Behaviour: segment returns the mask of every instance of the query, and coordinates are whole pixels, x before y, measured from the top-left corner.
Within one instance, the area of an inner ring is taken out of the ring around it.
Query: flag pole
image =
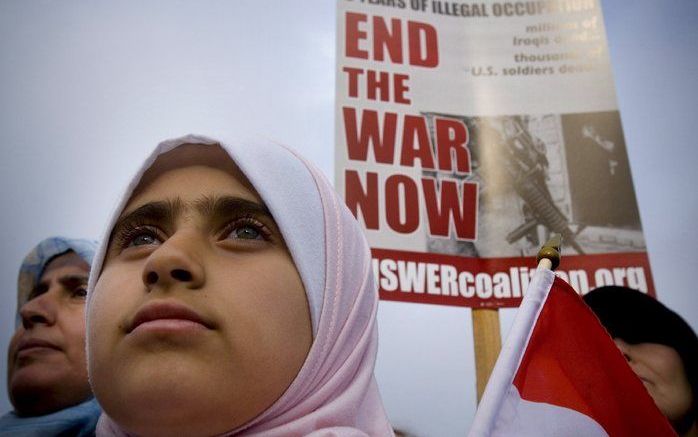
[[[545,269],[554,270],[559,266],[561,255],[560,255],[562,239],[560,234],[554,234],[543,246],[538,253],[537,257],[538,269]]]
[[[475,360],[477,401],[479,404],[501,349],[501,335],[498,309],[484,308],[473,308],[472,313],[472,318]],[[546,269],[553,270],[558,267],[560,260],[561,236],[556,233],[545,243],[538,253],[537,257],[538,269]]]

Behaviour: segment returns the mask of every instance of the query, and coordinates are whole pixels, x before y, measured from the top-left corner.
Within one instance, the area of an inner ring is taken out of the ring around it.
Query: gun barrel
[[[575,235],[568,226],[568,220],[552,201],[542,190],[539,186],[534,183],[529,179],[520,178],[515,184],[515,189],[521,198],[528,204],[536,218],[551,231],[561,234],[567,243],[574,248],[577,253],[584,254],[584,252],[580,245],[576,242]]]

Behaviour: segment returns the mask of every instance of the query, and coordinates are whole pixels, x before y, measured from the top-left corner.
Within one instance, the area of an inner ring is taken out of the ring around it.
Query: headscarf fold
[[[388,422],[373,374],[377,349],[377,286],[370,266],[371,258],[367,243],[357,222],[323,175],[310,163],[288,148],[275,143],[230,143],[196,135],[189,135],[160,143],[129,184],[108,225],[97,253],[88,288],[88,308],[102,266],[112,228],[144,174],[160,155],[184,144],[220,145],[243,172],[265,203],[277,223],[303,282],[308,300],[313,331],[313,343],[301,370],[283,395],[257,417],[225,435],[262,435],[270,437],[296,435],[329,436],[392,436],[393,432]],[[97,431],[98,435],[126,435],[116,423],[103,413]]]
[[[53,413],[40,416],[26,417],[19,416],[12,412],[6,414],[0,418],[0,437],[27,437],[64,436],[87,437],[93,436],[101,411],[97,401],[93,398],[82,403]]]

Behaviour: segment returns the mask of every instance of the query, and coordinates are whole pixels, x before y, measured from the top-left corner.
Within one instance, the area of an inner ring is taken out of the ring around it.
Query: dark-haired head
[[[698,408],[696,397],[698,391],[698,338],[693,330],[680,316],[652,297],[633,289],[616,286],[608,286],[598,288],[585,295],[584,299],[616,342],[635,372],[640,378],[659,407],[681,435],[696,427]]]

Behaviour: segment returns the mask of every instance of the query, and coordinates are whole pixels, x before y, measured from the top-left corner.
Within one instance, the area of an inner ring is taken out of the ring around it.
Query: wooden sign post
[[[482,308],[472,310],[472,318],[476,375],[477,402],[479,402],[484,392],[488,380],[493,369],[501,348],[501,343],[500,326],[498,309]]]

